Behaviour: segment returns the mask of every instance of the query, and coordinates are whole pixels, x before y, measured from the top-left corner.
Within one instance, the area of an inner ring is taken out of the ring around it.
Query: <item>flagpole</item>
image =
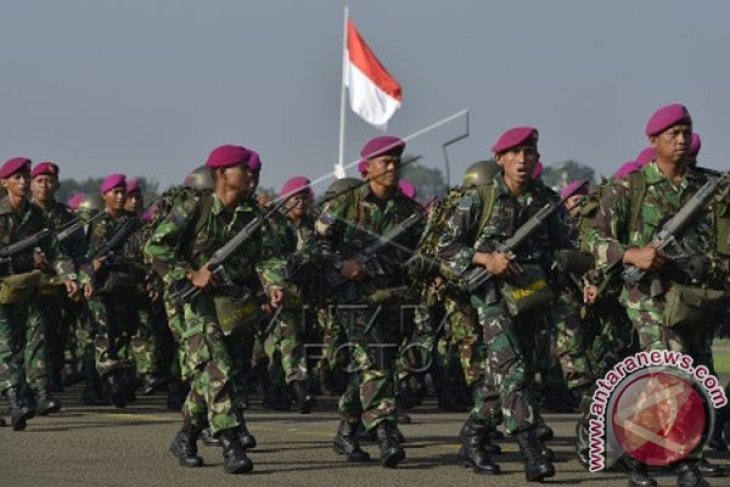
[[[342,69],[340,115],[339,140],[338,159],[338,163],[335,169],[335,176],[338,178],[342,178],[346,176],[344,165],[344,148],[345,126],[345,117],[346,91],[345,80],[347,65],[347,42],[348,20],[348,6],[345,6],[344,15],[343,41]]]

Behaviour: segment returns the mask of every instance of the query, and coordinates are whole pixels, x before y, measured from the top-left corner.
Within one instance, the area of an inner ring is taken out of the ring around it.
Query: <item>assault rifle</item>
[[[726,172],[722,177],[708,180],[674,216],[665,222],[663,226],[648,244],[664,255],[674,260],[684,255],[677,237],[701,209],[706,206],[716,190],[724,184],[730,184],[730,172]],[[635,287],[648,272],[631,265],[627,265],[622,275],[626,284]]]
[[[407,232],[414,226],[419,223],[422,217],[420,213],[414,213],[384,234],[375,237],[373,242],[363,249],[354,259],[367,275],[371,278],[386,275],[380,262],[378,254],[386,247],[394,243],[395,240]],[[328,273],[326,278],[329,284],[333,289],[349,281],[341,275],[338,268]]]
[[[90,224],[101,218],[105,213],[104,211],[96,213],[91,219],[85,220],[81,218],[77,218],[68,223],[65,227],[61,228],[56,235],[58,241],[62,242],[73,235],[80,230],[86,225]]]
[[[43,228],[43,229],[33,234],[18,241],[8,245],[0,249],[0,264],[4,264],[11,261],[11,260],[14,255],[35,247],[42,241],[53,233],[52,228]]]
[[[217,286],[231,290],[235,290],[238,286],[228,277],[224,267],[225,263],[241,245],[250,239],[274,213],[278,211],[296,192],[282,200],[264,214],[259,214],[245,226],[224,245],[215,251],[204,267],[208,268],[213,275],[214,280]],[[204,291],[200,288],[194,286],[190,280],[186,278],[175,282],[170,297],[179,304],[190,303]]]
[[[584,180],[573,192],[558,202],[549,202],[519,228],[516,231],[513,236],[509,238],[503,243],[498,245],[495,251],[508,254],[512,258],[514,258],[516,249],[524,242],[530,238],[536,230],[540,228],[547,219],[559,208],[579,189],[588,184],[588,180]],[[459,280],[459,287],[471,293],[478,289],[493,277],[483,266],[476,266],[464,273]]]
[[[121,226],[94,254],[91,260],[100,259],[109,259],[114,253],[118,251],[127,240],[141,225],[141,221],[138,217],[134,216],[125,221]]]

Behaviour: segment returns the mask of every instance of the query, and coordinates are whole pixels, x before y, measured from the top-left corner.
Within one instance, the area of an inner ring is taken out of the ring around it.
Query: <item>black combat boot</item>
[[[119,375],[118,371],[112,371],[105,377],[105,384],[107,389],[109,400],[112,404],[118,408],[122,408],[126,406],[127,402],[127,393],[124,386],[124,383]]]
[[[540,442],[546,442],[551,440],[554,436],[554,432],[550,427],[545,424],[543,420],[540,420],[535,430],[535,433]]]
[[[366,462],[370,460],[369,454],[361,449],[356,437],[360,422],[351,423],[341,419],[334,441],[334,450],[339,454],[346,455],[348,461],[355,462]]]
[[[181,466],[188,467],[199,467],[203,465],[203,459],[198,455],[197,440],[200,431],[187,420],[183,425],[182,429],[177,433],[172,442],[169,449],[173,456],[177,458]]]
[[[627,454],[623,454],[621,461],[628,471],[628,487],[657,487],[657,482],[652,477],[648,476],[646,465],[631,457]]]
[[[581,418],[576,425],[576,452],[579,462],[584,469],[588,470],[590,465],[590,460],[589,456],[590,452],[590,445],[589,441],[590,439],[589,424],[587,418]]]
[[[316,398],[310,394],[304,381],[293,381],[290,385],[296,400],[300,414],[309,414],[316,403]]]
[[[240,442],[240,432],[238,427],[218,432],[217,436],[220,440],[223,449],[224,465],[224,470],[228,473],[234,474],[247,473],[253,470],[253,462],[248,458],[244,449]]]
[[[239,423],[239,438],[240,442],[244,449],[249,450],[253,449],[257,446],[257,442],[255,437],[247,428],[245,418],[243,413],[243,409],[239,407],[236,412],[236,416]]]
[[[503,434],[497,430],[495,426],[488,422],[485,426],[486,426],[486,431],[483,437],[482,446],[484,450],[490,455],[497,455],[502,453],[501,446],[494,441],[504,438]]]
[[[555,475],[555,469],[551,462],[546,459],[541,452],[542,446],[538,438],[534,429],[517,433],[515,437],[519,445],[525,466],[525,474],[527,482],[540,482],[545,479]]]
[[[0,417],[0,427],[6,427],[7,425],[6,420],[4,418]]]
[[[381,463],[384,468],[395,468],[406,456],[405,452],[398,442],[398,432],[396,424],[390,421],[382,421],[376,428],[377,435],[381,453]]]
[[[11,423],[13,430],[18,431],[25,429],[27,425],[27,421],[36,415],[34,410],[22,402],[22,401],[18,396],[18,390],[14,387],[7,389],[6,394],[10,407]]]
[[[36,413],[42,416],[57,412],[61,409],[61,402],[51,396],[50,393],[45,390],[38,395],[37,400]]]
[[[682,461],[677,464],[676,472],[677,474],[677,487],[709,487],[710,485],[703,477],[698,467],[698,462],[694,461]]]
[[[485,439],[488,428],[486,425],[477,423],[470,418],[463,424],[460,433],[460,438],[462,445],[459,454],[466,467],[470,467],[475,473],[492,475],[500,473],[500,467],[492,462],[484,446]]]

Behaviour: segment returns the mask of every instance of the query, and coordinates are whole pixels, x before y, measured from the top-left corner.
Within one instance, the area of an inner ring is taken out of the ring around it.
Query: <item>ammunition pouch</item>
[[[694,327],[706,324],[714,324],[713,318],[718,318],[726,308],[730,296],[726,291],[673,283],[665,295],[665,304],[663,316],[664,324],[669,327]]]
[[[509,278],[508,280],[501,280],[498,285],[498,289],[501,295],[507,311],[513,316],[517,316],[546,305],[554,298],[554,295],[542,267],[538,264],[525,264],[522,271],[518,276]]]
[[[253,294],[249,291],[242,288],[236,293],[215,294],[212,298],[216,316],[219,325],[224,335],[229,336],[237,329],[247,326],[251,326],[262,318],[263,314],[260,307]]]
[[[0,304],[4,305],[17,304],[27,301],[35,295],[40,289],[42,274],[40,270],[34,270],[29,272],[18,274],[13,274],[0,278]]]

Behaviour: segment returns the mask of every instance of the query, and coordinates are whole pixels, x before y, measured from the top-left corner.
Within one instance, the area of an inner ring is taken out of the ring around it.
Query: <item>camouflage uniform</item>
[[[405,284],[405,274],[395,263],[404,262],[408,256],[390,247],[386,253],[391,258],[383,265],[386,275],[384,280],[367,279],[361,282],[348,281],[334,290],[338,306],[334,317],[346,333],[355,371],[353,379],[339,401],[339,412],[343,420],[352,423],[362,420],[364,427],[369,430],[384,422],[394,423],[396,408],[393,375],[397,350],[403,338],[400,320],[400,299],[388,298],[377,306],[367,301],[377,291]],[[335,268],[345,259],[351,258],[373,240],[373,235],[381,235],[413,214],[423,211],[417,203],[398,192],[386,201],[378,201],[367,184],[326,203],[315,225],[315,229],[329,260]],[[417,225],[398,242],[414,249],[422,229]]]
[[[191,380],[191,390],[183,408],[183,417],[200,430],[208,423],[214,434],[235,428],[243,423],[240,403],[234,408],[237,381],[232,376],[241,373],[241,363],[250,359],[253,341],[253,326],[240,326],[225,337],[214,303],[214,298],[220,291],[214,290],[201,295],[192,302],[183,305],[181,346]],[[253,199],[241,199],[235,208],[226,210],[217,195],[209,192],[201,192],[194,196],[183,195],[175,201],[170,212],[154,231],[145,248],[145,252],[152,260],[156,270],[161,275],[167,288],[184,279],[188,270],[201,268],[209,259],[214,251],[221,247],[261,212],[257,204]],[[267,289],[273,286],[282,287],[281,260],[271,251],[277,247],[260,231],[238,249],[225,266],[229,278],[236,284],[254,292],[259,286],[257,274]],[[201,213],[207,205],[210,209],[207,215]]]
[[[594,220],[595,229],[588,242],[599,266],[607,270],[621,264],[624,251],[632,247],[646,246],[661,226],[665,217],[676,213],[702,185],[706,179],[701,173],[688,169],[679,183],[675,184],[663,175],[657,164],[653,162],[641,169],[646,182],[646,191],[638,215],[637,228],[629,228],[631,217],[629,180],[620,180],[613,183],[601,200],[601,208]],[[652,293],[648,283],[653,276],[649,275],[636,287],[623,287],[620,298],[639,337],[639,343],[642,350],[668,349],[688,353],[698,360],[706,361],[707,354],[702,352],[706,344],[705,335],[665,326],[663,319],[665,304],[664,295],[672,283],[688,284],[689,278],[673,262],[668,262],[655,276],[659,278],[661,285],[658,294]],[[703,212],[683,230],[682,239],[693,253],[705,253],[713,247],[711,212]],[[713,273],[705,282],[708,287],[722,288],[722,274]]]
[[[568,385],[577,391],[584,388],[593,381],[591,365],[584,352],[584,338],[579,318],[574,308],[561,295],[547,305],[525,315],[511,316],[502,299],[495,291],[483,288],[472,294],[471,300],[483,329],[489,370],[493,375],[500,396],[488,398],[482,410],[471,410],[475,420],[487,422],[498,416],[499,398],[507,432],[512,434],[533,429],[540,419],[533,391],[533,372],[531,358],[536,333],[544,323],[545,307],[549,309],[550,325],[554,327],[556,351]],[[438,255],[447,262],[453,274],[460,275],[472,266],[471,259],[476,251],[492,252],[500,242],[511,236],[528,218],[550,201],[556,202],[558,196],[538,181],[530,181],[523,196],[514,197],[506,185],[502,175],[498,174],[494,179],[495,200],[492,213],[481,229],[477,228],[485,205],[478,188],[466,191],[439,242]],[[552,251],[561,248],[571,248],[571,243],[567,238],[567,228],[560,214],[555,214],[519,249],[518,262],[522,265],[540,266],[546,276],[550,270],[544,267],[552,261]],[[485,287],[497,286],[493,281]]]
[[[0,392],[5,392],[11,389],[17,390],[26,385],[38,396],[43,396],[47,392],[48,384],[46,357],[45,331],[47,327],[44,320],[47,316],[38,300],[31,298],[26,301],[14,304],[0,304]],[[16,214],[7,197],[0,198],[0,248],[50,227],[50,223],[39,208],[28,201],[24,202],[20,215]],[[75,268],[72,261],[60,251],[56,237],[50,236],[39,244],[50,263],[55,260],[55,270],[63,280],[76,279]],[[33,250],[31,249],[15,255],[10,263],[0,264],[0,276],[26,273],[34,270]]]
[[[95,276],[96,295],[87,301],[95,347],[96,367],[100,376],[104,377],[112,372],[127,373],[134,371],[134,358],[131,348],[131,337],[135,335],[139,329],[140,311],[148,305],[144,288],[147,272],[139,253],[141,249],[129,244],[129,240],[111,256]],[[106,242],[129,220],[137,217],[125,212],[115,219],[108,213],[91,223],[87,237],[88,241],[86,259],[89,263]],[[88,268],[89,273],[94,272]]]

